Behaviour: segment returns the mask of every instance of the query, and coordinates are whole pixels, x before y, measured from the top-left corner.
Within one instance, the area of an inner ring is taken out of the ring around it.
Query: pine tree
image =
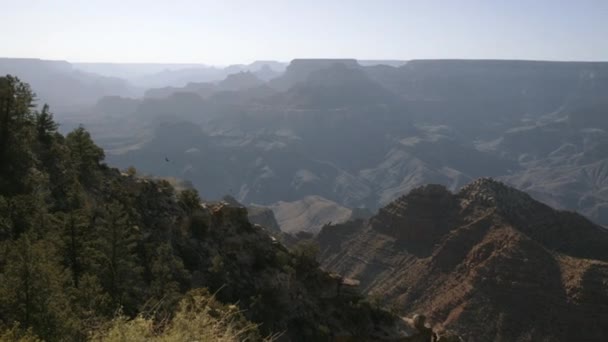
[[[48,104],[44,104],[42,111],[35,114],[35,124],[37,135],[39,141],[45,144],[49,144],[53,136],[57,131],[59,125],[54,121],[53,116],[50,112]]]
[[[0,158],[5,157],[5,153],[10,143],[15,142],[15,138],[22,127],[32,119],[31,112],[35,96],[28,84],[21,82],[18,78],[8,75],[4,77],[0,77]]]
[[[141,279],[142,269],[138,261],[137,248],[137,242],[139,238],[139,230],[130,220],[123,206],[116,202],[106,205],[104,215],[96,228],[96,240],[94,244],[97,274],[103,285],[115,304],[124,307],[127,312],[135,310],[137,301],[141,294]]]
[[[87,269],[87,259],[88,253],[87,248],[91,241],[91,235],[90,222],[89,218],[83,209],[70,211],[69,213],[62,213],[58,214],[59,220],[59,244],[60,252],[63,258],[63,263],[71,272],[72,281],[75,287],[79,287],[80,278]]]
[[[21,82],[17,78],[10,76],[0,77],[0,194],[12,194],[23,192],[22,175],[35,164],[35,159],[32,152],[33,132],[33,116],[32,112],[33,102],[35,96],[27,84]]]
[[[151,248],[157,246],[153,252],[149,267],[150,285],[149,283],[148,297],[154,301],[151,304],[159,309],[171,309],[178,302],[181,297],[181,288],[190,281],[190,276],[185,268],[182,260],[175,256],[170,242],[149,244]]]
[[[0,275],[0,311],[11,321],[19,322],[23,328],[31,327],[37,335],[49,341],[60,340],[59,336],[65,335],[67,328],[65,323],[71,320],[68,301],[64,291],[69,287],[67,274],[60,267],[52,244],[44,240],[36,240],[32,232],[27,232],[8,245],[6,264]]]
[[[104,151],[94,143],[89,133],[84,127],[80,126],[66,136],[66,144],[69,148],[72,162],[74,168],[77,172],[80,182],[87,184],[94,180],[96,171],[99,169],[99,165],[105,156]]]
[[[201,199],[198,193],[195,189],[187,189],[182,191],[178,195],[178,200],[179,204],[186,212],[190,214],[197,209],[200,208]]]

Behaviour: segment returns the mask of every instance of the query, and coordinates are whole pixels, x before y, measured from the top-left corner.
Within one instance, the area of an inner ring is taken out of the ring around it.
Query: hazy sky
[[[290,60],[296,57],[351,57],[363,59],[473,58],[499,58],[565,60],[608,60],[608,0],[422,0],[418,1],[396,0],[332,1],[300,0],[286,1],[254,0],[233,1],[173,0],[0,0],[0,57],[31,57],[77,61],[132,62],[190,62],[220,64],[249,62],[258,59]]]

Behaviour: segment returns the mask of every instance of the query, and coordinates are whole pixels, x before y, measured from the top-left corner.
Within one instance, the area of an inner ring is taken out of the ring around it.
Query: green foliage
[[[13,231],[13,224],[11,215],[12,213],[12,203],[11,199],[0,195],[0,241],[5,240],[11,236]]]
[[[285,251],[280,250],[275,253],[275,263],[277,267],[283,268],[290,265],[291,261],[291,256]]]
[[[302,240],[292,247],[292,252],[296,257],[297,262],[297,266],[305,268],[312,268],[318,266],[317,259],[319,252],[319,246],[315,241],[311,240]]]
[[[187,230],[195,237],[199,239],[203,239],[207,233],[208,227],[208,223],[207,216],[201,213],[201,199],[198,193],[195,189],[186,189],[179,192],[177,196],[178,204],[189,216],[187,221],[185,222]]]
[[[132,223],[124,208],[121,204],[114,202],[105,206],[103,216],[100,220],[95,233],[97,235],[94,244],[95,271],[99,275],[103,286],[116,305],[123,306],[130,312],[136,311],[135,301],[141,296],[140,289],[142,268],[139,264],[138,256],[136,250],[140,232],[138,227]]]
[[[75,340],[83,340],[88,334],[91,327],[98,326],[104,322],[116,311],[116,307],[114,306],[110,297],[101,285],[101,283],[96,275],[89,273],[85,273],[79,279],[79,287],[68,287],[66,290],[70,300],[70,308],[75,318],[71,323],[73,331],[70,337]]]
[[[67,268],[71,270],[71,274],[73,285],[78,288],[79,286],[80,278],[86,270],[90,268],[89,251],[91,242],[90,237],[92,233],[90,227],[90,220],[85,211],[81,209],[77,209],[66,213],[58,213],[58,230],[57,234],[59,251],[63,259],[63,263]]]
[[[31,215],[41,209],[37,206],[33,196],[29,195],[14,195],[16,196],[5,197],[0,202],[0,212],[2,213],[3,235],[16,239],[24,232],[34,227],[36,215]]]
[[[52,113],[50,113],[49,109],[49,105],[45,104],[42,109],[42,111],[35,114],[35,124],[37,136],[38,140],[46,144],[50,144],[55,133],[57,132],[58,124],[54,122]]]
[[[186,212],[191,213],[200,207],[201,200],[197,191],[193,189],[187,189],[180,192],[178,196],[178,200],[180,205]]]
[[[35,334],[49,341],[57,340],[57,336],[62,336],[69,333],[69,323],[72,318],[69,310],[68,299],[63,289],[69,282],[68,275],[58,267],[58,263],[53,246],[44,240],[36,240],[30,232],[22,234],[14,243],[7,245],[6,265],[0,277],[0,305],[1,311],[8,315],[8,321],[20,322],[26,327],[32,327]]]
[[[181,259],[175,257],[175,254],[170,243],[167,242],[159,244],[154,251],[150,265],[150,271],[151,281],[149,285],[149,292],[148,296],[152,302],[151,306],[162,312],[170,312],[181,297],[184,284],[188,284],[190,280],[190,275],[185,268]]]
[[[22,177],[28,169],[35,165],[35,157],[32,151],[32,147],[35,142],[34,117],[32,109],[33,105],[34,95],[29,86],[18,79],[9,75],[5,77],[0,77],[0,194],[13,194],[23,191]]]
[[[88,131],[85,130],[84,127],[80,126],[66,136],[66,144],[69,148],[74,169],[77,171],[80,181],[85,183],[91,182],[95,177],[96,171],[98,171],[99,164],[105,157],[104,151],[94,143]]]
[[[198,239],[203,239],[208,231],[208,221],[206,216],[196,212],[190,216],[189,221],[189,228],[190,234],[194,237]]]

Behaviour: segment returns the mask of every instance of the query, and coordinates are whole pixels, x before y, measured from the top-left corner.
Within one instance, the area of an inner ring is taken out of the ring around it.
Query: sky
[[[289,1],[253,0],[18,0],[0,0],[0,57],[23,57],[62,60],[74,62],[136,62],[229,64],[265,60],[289,61],[294,58],[414,59],[441,58],[568,60],[608,60],[608,0],[332,0],[293,0]]]

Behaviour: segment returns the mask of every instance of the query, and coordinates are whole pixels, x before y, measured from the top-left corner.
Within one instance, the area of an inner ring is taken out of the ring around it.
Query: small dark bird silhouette
[[[165,161],[168,162],[170,162],[170,160],[166,157],[165,156]]]

